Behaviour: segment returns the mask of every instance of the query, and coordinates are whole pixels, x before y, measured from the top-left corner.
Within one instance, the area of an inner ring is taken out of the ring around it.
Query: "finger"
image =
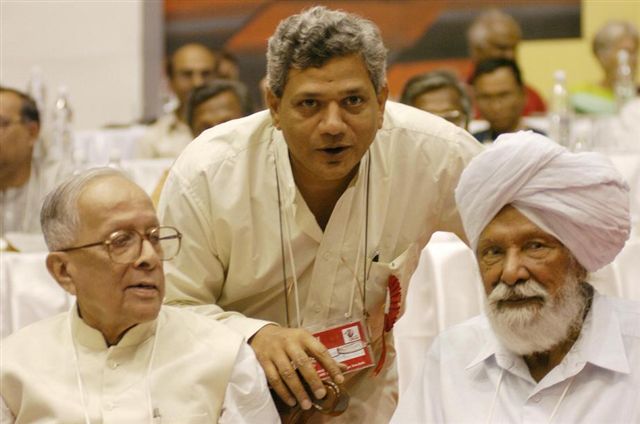
[[[323,344],[319,342],[314,338],[313,341],[314,342],[311,346],[310,353],[324,368],[328,373],[333,381],[340,384],[344,382],[344,376],[343,376],[340,364],[333,359],[326,348]]]
[[[270,386],[283,401],[288,405],[292,407],[296,405],[296,400],[280,377],[280,374],[277,368],[271,363],[269,363],[268,366],[262,365],[267,379]]]
[[[284,388],[291,392],[297,401],[303,409],[310,409],[312,405],[310,398],[300,380],[299,376],[294,367],[294,363],[284,354],[279,360],[275,362],[279,373],[280,382],[287,386]],[[275,386],[274,389],[278,392]]]
[[[298,370],[312,391],[316,399],[323,399],[326,395],[326,389],[319,376],[316,370],[314,360],[305,353],[302,352],[294,356],[293,363],[297,366]]]

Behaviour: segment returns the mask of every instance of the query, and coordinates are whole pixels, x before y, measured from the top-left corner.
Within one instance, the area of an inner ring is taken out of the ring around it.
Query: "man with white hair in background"
[[[640,45],[640,36],[637,28],[633,23],[621,20],[612,20],[603,25],[597,32],[592,41],[592,51],[603,73],[602,80],[595,82],[587,82],[572,88],[571,103],[576,112],[588,114],[612,114],[616,112],[617,108],[615,92],[619,77],[618,72],[620,55],[626,55],[628,63],[630,81],[632,85],[631,90],[640,95],[636,81],[638,56]]]
[[[400,401],[392,423],[463,422],[631,423],[640,420],[640,303],[600,295],[588,282],[588,274],[610,263],[622,248],[629,235],[628,187],[609,160],[597,153],[571,153],[544,136],[529,131],[502,136],[489,148],[475,158],[464,171],[456,191],[456,199],[466,233],[477,258],[487,297],[484,313],[442,333],[435,341],[425,358],[422,371],[417,374]]]

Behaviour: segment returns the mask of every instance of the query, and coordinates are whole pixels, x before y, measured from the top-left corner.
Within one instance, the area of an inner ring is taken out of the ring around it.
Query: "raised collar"
[[[109,348],[101,332],[85,323],[78,314],[76,302],[70,312],[71,328],[72,334],[77,343],[93,350],[105,350]],[[126,347],[135,346],[140,344],[155,334],[156,324],[158,320],[157,319],[139,324],[128,330],[127,332],[117,344],[111,347]]]

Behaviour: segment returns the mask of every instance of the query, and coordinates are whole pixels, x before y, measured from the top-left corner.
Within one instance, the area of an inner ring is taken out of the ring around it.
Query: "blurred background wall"
[[[58,85],[68,85],[76,128],[82,129],[141,121],[156,117],[166,96],[163,62],[165,56],[185,42],[199,41],[213,48],[229,50],[238,57],[241,68],[241,79],[251,87],[257,100],[257,83],[264,74],[265,64],[264,54],[267,39],[281,19],[306,7],[321,4],[354,12],[367,17],[378,23],[389,50],[389,82],[392,95],[398,94],[407,78],[415,73],[438,67],[447,67],[464,76],[469,72],[465,32],[466,27],[477,14],[489,7],[498,7],[513,15],[523,28],[524,38],[517,53],[526,81],[545,96],[550,90],[553,71],[561,68],[567,71],[569,83],[600,79],[600,71],[590,49],[590,41],[594,32],[609,19],[627,19],[640,26],[640,0],[507,0],[503,1],[465,0],[424,0],[330,1],[208,0],[36,1],[1,0],[0,5],[0,84],[24,89],[27,85],[32,67],[40,67],[47,90],[47,101],[51,107]]]

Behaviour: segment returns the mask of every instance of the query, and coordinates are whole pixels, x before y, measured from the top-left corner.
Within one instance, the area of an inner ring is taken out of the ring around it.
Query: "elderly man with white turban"
[[[551,423],[640,423],[640,303],[600,295],[588,282],[588,274],[611,262],[624,245],[630,230],[628,187],[608,159],[595,153],[571,153],[544,136],[529,131],[502,136],[489,148],[473,159],[462,175],[456,191],[456,199],[466,233],[476,256],[487,297],[484,314],[451,328],[438,336],[426,356],[421,370],[402,396],[391,423]]]

